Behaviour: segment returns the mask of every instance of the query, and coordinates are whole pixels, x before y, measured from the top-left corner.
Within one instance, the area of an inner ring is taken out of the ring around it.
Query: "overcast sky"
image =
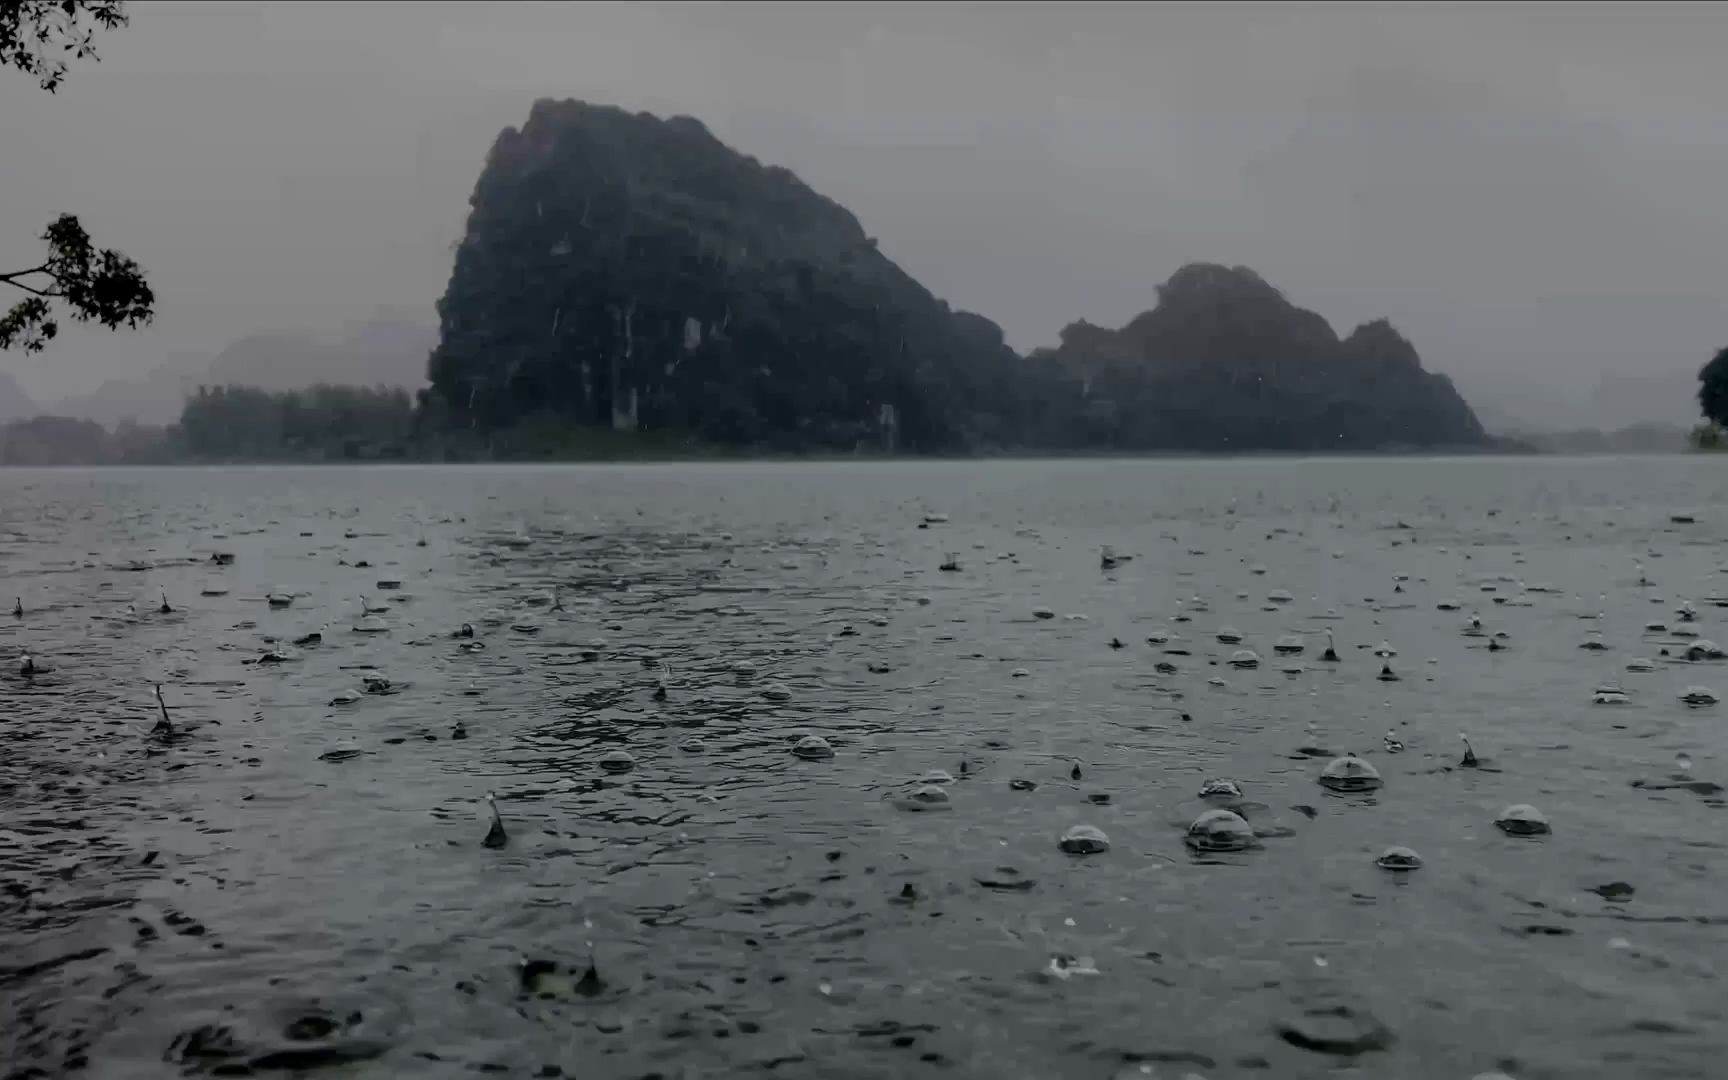
[[[432,318],[484,154],[501,127],[523,123],[536,96],[569,97],[699,117],[736,148],[789,168],[854,211],[888,254],[939,295],[998,321],[1017,347],[1051,343],[1077,317],[1116,326],[1153,303],[1155,286],[1188,260],[1247,264],[1340,329],[1385,314],[1413,340],[1429,366],[1472,384],[1586,385],[1603,373],[1693,370],[1728,338],[1728,7],[1650,4],[1276,5],[365,3],[133,3],[131,27],[99,37],[100,64],[79,63],[54,97],[22,75],[0,71],[0,263],[27,265],[41,227],[62,209],[79,213],[99,244],[119,247],[144,263],[161,300],[157,326],[138,334],[74,333],[37,358],[0,353],[0,365],[44,399],[260,330],[329,330],[386,306]]]

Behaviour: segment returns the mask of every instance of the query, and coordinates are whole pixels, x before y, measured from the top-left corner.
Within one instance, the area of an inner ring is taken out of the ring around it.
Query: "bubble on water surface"
[[[1063,833],[1058,842],[1060,850],[1070,854],[1081,855],[1102,853],[1109,850],[1110,842],[1103,831],[1094,826],[1083,824],[1078,824],[1071,827]]]
[[[600,757],[598,762],[601,769],[609,773],[617,774],[631,771],[636,765],[635,757],[629,751],[622,749],[615,749],[607,752]]]
[[[1524,836],[1547,835],[1551,830],[1547,817],[1533,806],[1526,804],[1515,804],[1502,811],[1495,820],[1496,826],[1509,835]]]
[[[1323,769],[1318,779],[1321,785],[1331,790],[1342,792],[1365,792],[1379,789],[1383,783],[1381,776],[1372,764],[1354,755],[1343,755],[1332,760]]]
[[[1245,819],[1230,810],[1214,809],[1203,813],[1188,827],[1184,842],[1195,851],[1215,852],[1243,850],[1255,846],[1256,840],[1253,828]]]
[[[1395,845],[1387,848],[1376,860],[1376,865],[1383,869],[1395,871],[1408,871],[1422,867],[1422,859],[1415,851],[1407,847]]]
[[[896,800],[896,805],[903,809],[915,811],[938,810],[949,810],[951,803],[950,796],[946,789],[938,785],[928,784],[918,787],[905,797]]]
[[[801,758],[813,760],[830,758],[834,756],[834,750],[827,740],[821,736],[812,734],[805,736],[797,741],[792,748],[792,753]]]

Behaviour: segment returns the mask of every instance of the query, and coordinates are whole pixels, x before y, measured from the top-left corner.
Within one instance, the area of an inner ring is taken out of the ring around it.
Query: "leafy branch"
[[[68,58],[98,60],[93,42],[97,29],[112,30],[129,24],[122,0],[0,0],[0,65],[11,66],[37,79],[41,88],[53,94],[68,71]]]
[[[0,275],[0,282],[30,294],[0,318],[0,349],[19,347],[28,352],[38,352],[57,335],[59,327],[49,300],[62,301],[76,322],[97,322],[111,330],[147,325],[153,318],[154,295],[136,262],[116,250],[95,248],[76,216],[64,213],[41,235],[49,250],[45,262],[25,270]]]
[[[41,234],[48,252],[41,264],[0,275],[0,282],[28,295],[0,317],[0,350],[18,347],[27,352],[39,352],[60,332],[53,302],[65,306],[74,322],[97,322],[111,330],[144,326],[154,318],[154,295],[137,263],[117,250],[95,248],[76,216],[64,213]],[[68,58],[98,60],[92,43],[97,30],[112,30],[129,24],[122,0],[0,0],[0,66],[9,66],[35,78],[43,89],[53,94],[67,74]]]

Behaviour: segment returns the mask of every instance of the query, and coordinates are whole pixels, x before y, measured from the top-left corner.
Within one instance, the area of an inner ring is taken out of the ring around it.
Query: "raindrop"
[[[1235,780],[1227,778],[1212,778],[1203,782],[1199,792],[1199,797],[1205,799],[1213,798],[1234,799],[1242,799],[1242,791],[1239,784]]]
[[[834,750],[825,738],[819,735],[808,735],[799,740],[792,748],[792,753],[801,758],[809,760],[825,759],[834,757]]]
[[[1713,642],[1708,640],[1700,638],[1692,642],[1687,648],[1684,654],[1685,659],[1690,662],[1711,661],[1728,658],[1728,654]]]
[[[1408,871],[1420,868],[1423,864],[1420,856],[1411,848],[1400,846],[1390,846],[1376,860],[1376,865],[1383,869],[1395,871]]]
[[[495,796],[489,792],[486,799],[491,815],[491,824],[482,842],[484,848],[497,849],[505,847],[508,841],[508,837],[496,804]]]
[[[1317,780],[1321,785],[1331,790],[1343,792],[1363,792],[1377,790],[1384,784],[1378,772],[1369,762],[1354,755],[1345,755],[1334,759],[1325,766]]]
[[[1059,848],[1068,854],[1081,855],[1101,853],[1109,850],[1111,844],[1103,831],[1093,826],[1081,824],[1072,826],[1064,832],[1059,841]]]
[[[1680,696],[1681,701],[1691,707],[1703,707],[1715,705],[1719,699],[1715,692],[1708,688],[1700,686],[1690,686],[1685,689]]]
[[[917,788],[899,804],[903,809],[914,810],[945,810],[950,808],[950,796],[945,788],[931,783]]]
[[[1460,762],[1461,767],[1474,768],[1479,765],[1479,760],[1475,754],[1471,743],[1467,734],[1461,732],[1459,737],[1464,745],[1464,755]]]
[[[1184,841],[1191,848],[1198,851],[1238,851],[1255,846],[1256,842],[1252,827],[1239,815],[1229,810],[1213,809],[1202,814],[1190,825]]]
[[[599,762],[600,768],[609,773],[619,774],[631,771],[636,766],[635,758],[629,751],[622,749],[615,749],[605,753],[600,757]]]
[[[1527,804],[1515,804],[1502,811],[1495,821],[1496,826],[1509,835],[1526,836],[1545,835],[1552,831],[1545,816],[1534,807]]]

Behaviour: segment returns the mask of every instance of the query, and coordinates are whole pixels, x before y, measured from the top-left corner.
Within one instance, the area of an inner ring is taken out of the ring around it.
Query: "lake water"
[[[0,631],[0,1059],[23,1076],[328,1075],[667,1077],[1200,1077],[1601,1078],[1719,1076],[1728,1044],[1724,709],[1683,706],[1687,685],[1728,687],[1720,665],[1680,662],[1679,601],[1697,604],[1696,632],[1726,641],[1728,481],[1717,459],[1415,459],[0,471],[1,598]],[[1196,856],[1183,843],[1205,779],[1238,780],[1257,848]],[[1323,789],[1315,748],[1361,753],[1385,779],[1370,795]],[[1554,826],[1548,837],[1504,836],[1493,821],[1513,803],[1534,803]],[[1104,829],[1110,851],[1073,857],[1057,841],[1075,823]],[[909,799],[930,770],[951,773],[945,808]],[[1420,852],[1422,869],[1392,874],[1374,863],[1394,843]],[[369,668],[394,690],[332,705]],[[827,738],[833,757],[806,761],[788,751],[806,733]],[[509,845],[482,847],[493,791]],[[177,734],[153,738],[159,683]],[[1592,704],[1602,682],[1619,682],[1627,704]],[[1472,611],[1507,647],[1462,632]],[[636,767],[607,773],[600,757],[622,748]],[[1254,671],[1225,663],[1242,646],[1262,655]],[[1286,634],[1303,635],[1303,655],[1273,653]],[[1381,641],[1401,681],[1379,682]],[[1482,766],[1460,768],[1465,731]],[[1101,569],[1101,545],[1132,560]],[[1319,660],[1331,629],[1342,662]]]

